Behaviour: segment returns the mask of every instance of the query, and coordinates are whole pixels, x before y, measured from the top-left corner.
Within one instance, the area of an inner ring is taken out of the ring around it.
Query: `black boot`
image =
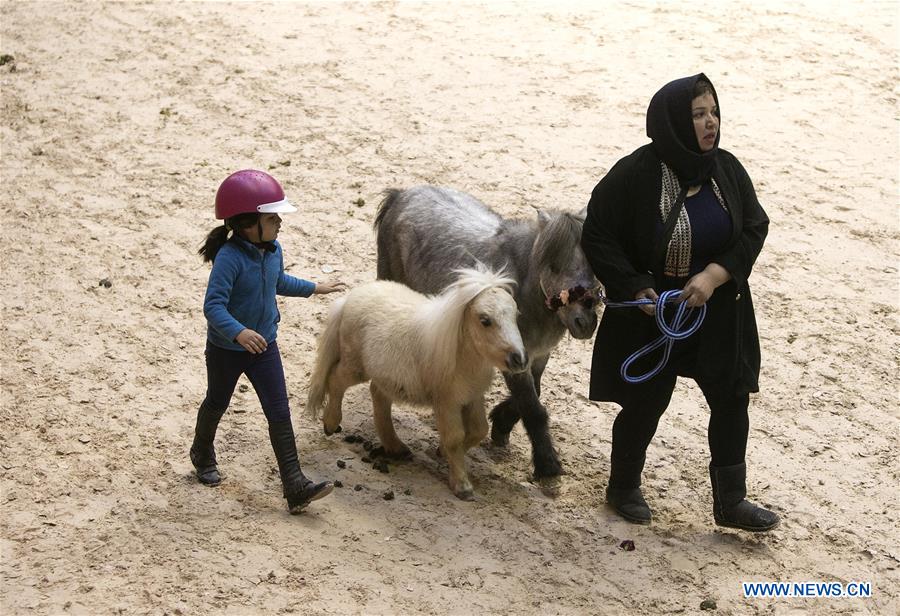
[[[778,526],[780,520],[777,514],[760,507],[746,500],[746,463],[723,467],[717,467],[710,465],[710,472],[714,502],[714,517],[716,525],[756,532],[768,531]]]
[[[218,424],[225,410],[215,410],[210,407],[205,399],[198,410],[193,444],[190,449],[190,458],[199,481],[207,486],[216,486],[220,484],[221,480],[217,467],[214,445],[214,440]]]
[[[607,503],[624,518],[630,522],[638,524],[650,524],[652,517],[651,510],[643,497],[640,489],[641,481],[641,475],[645,460],[643,456],[640,460],[633,462],[625,462],[611,459],[611,468],[610,477],[606,493]]]
[[[334,485],[330,482],[315,483],[304,476],[299,465],[294,434],[291,421],[269,422],[269,435],[278,464],[283,487],[283,494],[287,501],[290,514],[299,514],[312,500],[318,500],[332,492]]]

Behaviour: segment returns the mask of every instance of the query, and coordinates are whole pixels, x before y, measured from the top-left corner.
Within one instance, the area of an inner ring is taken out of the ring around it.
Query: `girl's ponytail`
[[[204,262],[213,262],[218,252],[228,240],[229,231],[234,230],[235,234],[241,230],[259,224],[259,213],[244,213],[233,216],[225,220],[224,225],[214,228],[207,236],[205,241],[198,250],[198,254],[202,257]]]
[[[228,239],[229,228],[225,224],[214,228],[208,235],[198,251],[204,262],[212,262],[219,251]]]

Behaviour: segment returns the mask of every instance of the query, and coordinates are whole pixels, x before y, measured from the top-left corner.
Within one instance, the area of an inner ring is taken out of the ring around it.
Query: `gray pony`
[[[515,297],[519,311],[518,324],[528,356],[529,369],[517,374],[503,374],[511,395],[491,411],[491,438],[495,444],[506,446],[514,424],[521,418],[532,444],[534,476],[538,478],[559,476],[562,469],[548,430],[548,414],[539,399],[541,377],[552,351],[567,330],[577,339],[590,339],[597,325],[595,290],[599,285],[580,247],[580,239],[585,213],[539,212],[533,220],[504,219],[472,196],[456,190],[431,186],[420,186],[404,190],[388,189],[376,215],[377,245],[377,278],[401,282],[422,293],[437,294],[454,280],[454,270],[472,267],[477,260],[495,269],[504,268],[517,282]]]

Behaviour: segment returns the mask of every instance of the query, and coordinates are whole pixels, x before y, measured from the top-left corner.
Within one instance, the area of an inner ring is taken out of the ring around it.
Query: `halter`
[[[539,279],[539,286],[545,298],[545,305],[550,311],[555,312],[564,306],[575,303],[581,303],[586,309],[591,309],[602,299],[602,287],[598,287],[593,289],[588,289],[580,285],[575,286],[561,291],[555,295],[549,296],[544,287],[543,281]]]

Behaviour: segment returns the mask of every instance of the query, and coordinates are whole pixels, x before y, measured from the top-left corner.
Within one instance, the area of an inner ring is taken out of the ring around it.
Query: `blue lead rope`
[[[674,341],[684,339],[690,336],[698,330],[704,320],[707,308],[705,304],[697,309],[688,307],[685,303],[679,303],[675,314],[670,324],[665,322],[663,306],[667,303],[673,303],[677,301],[682,291],[677,289],[662,292],[655,303],[652,299],[645,299],[621,302],[609,302],[604,296],[599,297],[606,307],[612,308],[627,307],[636,307],[656,304],[655,319],[661,334],[659,338],[641,348],[628,357],[621,366],[620,375],[624,381],[633,384],[642,383],[659,374],[668,362]],[[664,347],[662,358],[654,368],[645,374],[633,377],[628,374],[628,368],[638,359],[653,352],[660,347]],[[685,326],[696,309],[699,312],[689,326]]]

